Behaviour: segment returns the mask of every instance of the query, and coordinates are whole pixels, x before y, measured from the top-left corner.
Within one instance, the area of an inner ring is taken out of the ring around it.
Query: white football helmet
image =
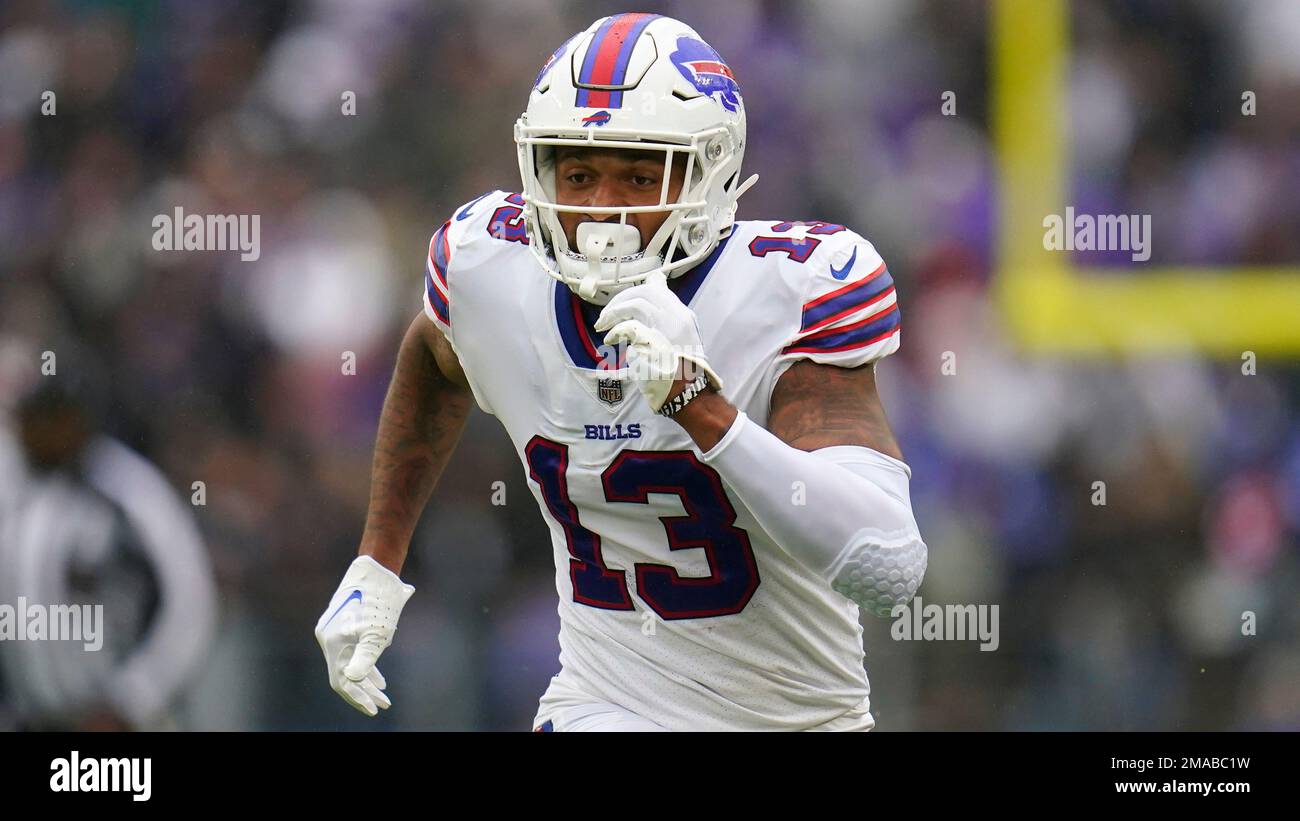
[[[616,292],[642,281],[655,270],[670,278],[685,272],[710,254],[733,227],[738,197],[757,180],[757,174],[741,183],[740,171],[746,140],[746,119],[739,88],[727,64],[692,28],[674,19],[654,14],[632,13],[604,17],[562,45],[543,66],[514,132],[523,187],[525,226],[530,249],[544,269],[590,302],[604,305]],[[554,157],[558,146],[665,151],[665,166],[658,204],[639,206],[562,205],[557,202]],[[578,248],[570,248],[558,217],[559,212],[620,216],[619,221],[581,223],[577,232]],[[628,213],[667,211],[669,215],[643,249],[636,226],[628,224]],[[668,202],[670,163],[685,163],[685,181],[676,202]]]

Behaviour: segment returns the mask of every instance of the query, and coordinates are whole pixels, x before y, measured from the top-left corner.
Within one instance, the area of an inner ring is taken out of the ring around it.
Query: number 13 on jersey
[[[735,525],[736,511],[724,491],[720,476],[691,451],[641,451],[628,449],[620,452],[601,475],[605,499],[609,504],[648,504],[650,492],[677,495],[687,515],[660,517],[671,550],[704,549],[710,573],[703,577],[683,577],[670,565],[642,562],[634,564],[638,596],[664,620],[704,618],[734,614],[743,610],[761,582],[747,531]],[[524,449],[531,479],[538,484],[548,512],[562,528],[570,557],[570,577],[576,602],[594,607],[616,610],[634,610],[623,570],[606,567],[601,551],[601,536],[583,526],[567,487],[568,446],[536,435]]]

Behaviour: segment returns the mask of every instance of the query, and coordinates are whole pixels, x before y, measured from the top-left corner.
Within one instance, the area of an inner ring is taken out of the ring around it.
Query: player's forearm
[[[404,337],[381,415],[373,460],[368,514],[359,553],[370,556],[395,573],[401,572],[412,534],[422,512],[461,435],[470,408],[470,392],[446,379],[438,366],[420,324],[428,321],[418,317]]]
[[[692,438],[701,451],[709,451],[722,438],[736,417],[737,409],[717,391],[709,390],[695,398],[673,417]],[[685,380],[678,380],[671,395],[676,396],[685,386]]]
[[[911,510],[906,465],[863,446],[836,446],[809,452],[792,447],[732,408],[730,425],[703,454],[703,460],[717,470],[732,492],[745,504],[768,535],[795,560],[831,583],[835,589],[882,618],[911,598],[924,575],[928,555]],[[715,404],[707,420],[702,412],[698,423],[709,442],[722,411]]]

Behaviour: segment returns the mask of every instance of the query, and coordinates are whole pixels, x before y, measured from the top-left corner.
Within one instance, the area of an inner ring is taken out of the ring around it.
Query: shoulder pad
[[[790,342],[781,350],[782,357],[807,358],[824,363],[852,367],[874,361],[898,350],[900,333],[899,314],[893,280],[880,254],[865,237],[841,225],[810,221],[772,223],[750,241],[751,254],[781,253],[787,256],[786,277],[794,277],[801,295],[796,327],[791,328]]]
[[[424,306],[426,314],[450,339],[451,325],[451,283],[456,273],[469,270],[500,250],[527,243],[522,214],[523,199],[519,194],[496,190],[481,195],[454,209],[451,216],[437,228],[430,239],[426,260]]]

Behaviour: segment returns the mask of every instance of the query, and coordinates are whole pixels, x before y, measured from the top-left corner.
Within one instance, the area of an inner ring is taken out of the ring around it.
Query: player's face
[[[556,178],[557,200],[560,204],[616,207],[658,204],[664,175],[664,152],[609,149],[561,148],[557,155]],[[590,221],[618,221],[620,215],[572,213],[561,212],[558,216],[570,248],[577,248],[576,231],[580,223]],[[666,219],[668,211],[632,213],[627,215],[628,224],[638,227],[642,249]],[[686,157],[675,155],[669,179],[667,202],[676,202],[683,185]]]

